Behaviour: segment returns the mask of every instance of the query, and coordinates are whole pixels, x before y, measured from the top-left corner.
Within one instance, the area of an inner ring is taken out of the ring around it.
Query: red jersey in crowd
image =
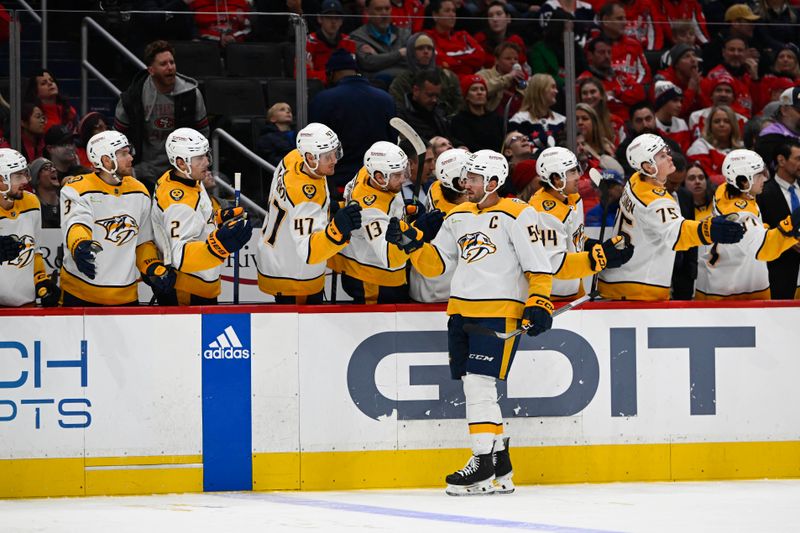
[[[621,2],[625,10],[626,20],[625,35],[639,42],[644,50],[661,50],[664,46],[664,39],[662,25],[654,22],[661,19],[656,9],[650,0],[634,0],[630,2]]]
[[[392,0],[391,5],[391,15],[392,23],[399,28],[409,28],[411,33],[417,33],[422,31],[424,19],[424,5],[418,0]]]
[[[685,154],[689,147],[692,141],[690,132],[686,121],[677,117],[673,117],[671,123],[665,124],[656,118],[656,128],[662,135],[668,137],[676,142],[680,147],[681,151]]]
[[[705,128],[705,124],[711,111],[712,107],[707,107],[702,109],[695,111],[690,115],[688,123],[692,137],[696,139],[700,138]],[[736,115],[737,121],[739,128],[740,136],[744,131],[744,127],[748,119],[743,115],[737,112]]]
[[[701,44],[705,44],[709,41],[705,17],[700,4],[697,0],[652,0],[656,9],[659,13],[661,24],[665,38],[669,43],[674,44],[672,37],[670,23],[677,21],[688,21],[692,23],[694,28],[696,43]]]
[[[251,10],[250,5],[246,0],[192,0],[188,7],[193,11],[200,38],[219,41],[226,35],[233,36],[237,42],[242,42],[251,30],[248,14]]]
[[[313,32],[308,36],[306,46],[308,59],[307,66],[307,76],[310,78],[315,78],[327,83],[326,65],[333,51],[340,48],[346,50],[352,54],[356,54],[356,44],[347,34],[339,33],[337,42],[332,42],[326,39],[324,35],[319,35],[318,32]]]
[[[611,67],[618,76],[627,75],[632,76],[636,84],[649,84],[652,78],[651,71],[644,54],[642,46],[637,40],[624,35],[612,44],[612,48]]]
[[[682,104],[681,118],[687,119],[692,112],[702,107],[698,93],[696,90],[690,88],[688,82],[682,82],[675,71],[673,65],[665,69],[661,70],[657,73],[656,78],[669,81],[681,89],[683,93]]]
[[[431,37],[436,48],[437,65],[452,71],[459,76],[473,74],[483,66],[485,52],[479,43],[468,33],[462,30],[445,33],[438,32],[434,29],[429,29],[424,32]]]
[[[488,35],[482,31],[474,35],[475,39],[484,51],[484,68],[491,68],[495,63],[494,47],[488,43]],[[503,42],[510,42],[515,44],[519,47],[520,51],[518,55],[519,63],[524,66],[527,62],[527,46],[522,38],[514,33],[506,37]]]
[[[712,182],[717,184],[725,180],[722,174],[722,167],[725,157],[731,150],[729,149],[721,150],[717,148],[702,137],[694,141],[686,153],[688,159],[699,163]]]
[[[629,108],[634,104],[644,100],[646,96],[645,90],[643,85],[637,82],[634,76],[623,72],[617,72],[610,78],[601,77],[599,73],[589,70],[582,72],[578,78],[578,80],[589,77],[595,77],[601,80],[607,96],[607,102],[611,115],[617,115],[624,121],[629,118]]]
[[[754,82],[748,73],[744,73],[738,77],[734,76],[722,63],[709,72],[705,79],[701,83],[701,101],[704,106],[708,106],[712,105],[710,98],[716,79],[720,77],[729,77],[732,81],[732,86],[734,93],[734,103],[731,107],[737,112],[749,118],[753,115],[753,105],[752,90],[757,88],[757,82]]]

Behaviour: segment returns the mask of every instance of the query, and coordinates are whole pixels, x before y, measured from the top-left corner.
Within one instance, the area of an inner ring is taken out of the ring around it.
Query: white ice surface
[[[0,532],[35,532],[122,533],[127,532],[270,532],[323,531],[331,533],[359,531],[382,532],[435,532],[546,531],[568,533],[584,533],[606,531],[651,532],[800,532],[800,480],[760,480],[754,481],[687,483],[636,483],[534,486],[518,487],[516,494],[456,498],[447,496],[440,490],[396,490],[331,492],[217,493],[124,497],[67,498],[0,501]]]

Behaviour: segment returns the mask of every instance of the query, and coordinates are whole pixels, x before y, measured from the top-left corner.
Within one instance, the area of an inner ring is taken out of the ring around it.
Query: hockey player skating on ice
[[[150,284],[163,292],[171,289],[175,279],[174,273],[159,260],[155,246],[150,215],[151,199],[145,186],[131,175],[133,158],[129,142],[123,134],[115,131],[105,131],[92,137],[87,144],[87,155],[96,170],[92,173],[70,178],[61,191],[61,226],[64,232],[65,254],[61,275],[62,299],[64,306],[138,305],[138,283],[140,276],[147,276]]]
[[[355,203],[338,210],[331,221],[329,219],[330,201],[326,177],[334,173],[336,164],[342,156],[342,148],[337,135],[328,127],[319,123],[311,123],[299,132],[296,139],[296,149],[287,154],[276,169],[270,188],[269,201],[269,212],[262,229],[262,238],[258,246],[258,270],[259,288],[264,292],[275,296],[276,303],[293,304],[322,304],[326,262],[348,244],[352,231],[361,227],[361,206]]]
[[[58,304],[60,292],[57,286],[46,273],[43,257],[38,248],[40,240],[41,218],[40,203],[36,195],[23,190],[30,180],[27,162],[19,152],[4,147],[0,152],[0,306],[31,306],[36,298],[40,298],[43,307],[50,307]]]
[[[169,135],[166,142],[166,152],[172,168],[159,178],[154,195],[152,217],[156,240],[166,262],[177,270],[175,290],[159,298],[161,305],[215,305],[221,290],[220,273],[222,265],[229,255],[241,249],[249,240],[253,229],[241,207],[227,208],[216,211],[201,181],[208,175],[210,163],[208,140],[199,132],[189,128],[179,128]]]
[[[734,219],[746,228],[745,236],[739,243],[721,246],[714,244],[698,263],[697,291],[696,300],[741,299],[771,299],[766,261],[775,259],[798,242],[797,238],[800,227],[800,208],[782,221],[778,227],[769,230],[764,224],[755,197],[761,193],[766,177],[766,168],[761,156],[750,150],[739,149],[730,152],[725,158],[721,169],[727,181],[717,189],[713,202],[713,214]]]
[[[632,246],[624,246],[623,238],[617,237],[592,245],[589,251],[584,252],[584,233],[583,208],[578,189],[578,183],[581,173],[576,156],[568,148],[552,147],[544,150],[537,159],[536,168],[542,187],[531,198],[529,202],[539,213],[541,240],[553,268],[554,278],[551,296],[553,300],[566,300],[584,296],[583,278],[592,275],[606,268],[617,268],[629,260],[633,253]]]
[[[386,240],[409,253],[414,266],[424,275],[437,276],[450,269],[454,270],[448,307],[448,339],[451,376],[463,382],[472,455],[465,467],[446,477],[448,495],[506,493],[514,491],[508,441],[503,435],[503,423],[496,390],[496,379],[505,380],[512,365],[520,337],[506,340],[464,332],[464,324],[476,324],[508,333],[523,324],[533,323],[528,335],[536,335],[547,331],[552,325],[550,293],[552,280],[551,267],[540,240],[539,215],[531,206],[517,199],[500,198],[496,191],[507,179],[508,165],[503,155],[491,150],[481,150],[471,155],[465,167],[464,185],[469,201],[450,210],[433,242],[425,244],[420,231],[393,218],[386,234]]]
[[[631,167],[636,170],[625,186],[615,224],[614,236],[623,236],[628,244],[635,246],[633,256],[626,264],[618,268],[605,270],[600,273],[598,287],[602,298],[625,300],[669,300],[671,281],[675,252],[689,249],[703,244],[739,242],[745,233],[742,225],[719,216],[699,221],[687,220],[682,217],[677,203],[664,187],[668,175],[675,171],[669,149],[662,138],[653,134],[642,134],[634,139],[627,148],[626,156]]]

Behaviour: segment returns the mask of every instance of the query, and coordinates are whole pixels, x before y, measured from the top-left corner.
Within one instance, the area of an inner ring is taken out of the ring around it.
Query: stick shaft
[[[233,304],[239,304],[239,251],[236,251],[233,255],[234,264],[233,265],[234,272],[233,276],[234,280],[233,291]],[[241,184],[241,173],[237,172],[234,175],[234,197],[235,207],[238,207],[240,202]]]

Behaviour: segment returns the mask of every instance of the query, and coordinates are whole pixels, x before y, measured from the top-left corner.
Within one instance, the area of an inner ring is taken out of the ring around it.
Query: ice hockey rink
[[[222,532],[366,531],[399,532],[535,531],[569,533],[630,532],[800,532],[800,480],[754,480],[729,482],[632,483],[531,486],[518,487],[515,494],[455,498],[446,496],[442,490],[384,490],[331,492],[241,492],[122,497],[61,498],[0,501],[1,532],[159,532],[163,531]]]

